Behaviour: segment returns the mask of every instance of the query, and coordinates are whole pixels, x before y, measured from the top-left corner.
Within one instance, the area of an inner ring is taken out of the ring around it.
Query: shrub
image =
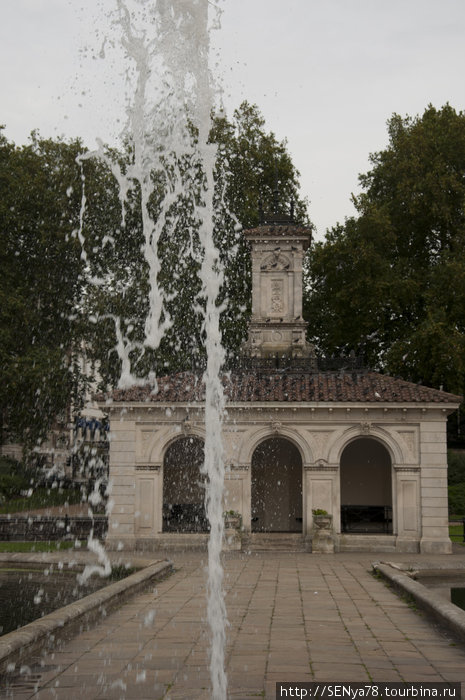
[[[450,488],[448,489],[449,495],[449,514],[461,517],[465,517],[465,482],[448,487]]]
[[[21,463],[11,458],[4,457],[0,457],[0,503],[20,495],[22,491],[27,490],[30,485],[30,477],[27,471]]]
[[[457,452],[449,450],[448,453],[448,483],[450,487],[461,483],[465,483],[465,452]]]

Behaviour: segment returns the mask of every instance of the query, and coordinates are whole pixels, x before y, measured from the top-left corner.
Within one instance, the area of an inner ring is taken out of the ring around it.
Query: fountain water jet
[[[130,145],[131,160],[124,168],[112,159],[100,141],[96,150],[81,157],[81,162],[90,158],[99,158],[109,166],[119,185],[123,221],[129,194],[136,189],[140,195],[144,255],[149,280],[148,305],[142,341],[129,336],[133,326],[113,316],[117,341],[116,348],[122,367],[118,388],[125,388],[148,380],[134,375],[130,352],[157,348],[172,322],[166,308],[167,295],[159,283],[160,270],[159,243],[162,235],[176,236],[176,206],[183,207],[188,197],[194,224],[191,237],[197,240],[196,252],[201,289],[197,305],[203,315],[203,328],[207,361],[204,375],[205,389],[205,458],[202,471],[207,476],[205,504],[210,527],[208,554],[207,616],[211,632],[210,666],[212,697],[218,700],[225,698],[227,684],[224,664],[226,615],[221,558],[224,525],[223,519],[224,462],[221,427],[225,403],[221,375],[225,357],[221,342],[220,317],[223,307],[217,302],[223,282],[222,264],[213,236],[215,221],[215,172],[217,157],[216,145],[209,142],[214,96],[209,66],[209,7],[213,5],[207,0],[156,0],[144,3],[136,0],[117,0],[117,24],[122,31],[121,43],[134,68],[135,89],[132,104],[128,112],[128,128],[125,136]],[[86,201],[84,190],[79,240],[85,245],[82,229]],[[154,211],[153,199],[155,186],[164,190]],[[156,392],[156,377],[151,378]]]

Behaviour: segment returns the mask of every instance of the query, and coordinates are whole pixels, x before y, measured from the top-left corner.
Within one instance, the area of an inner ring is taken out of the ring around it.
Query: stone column
[[[132,548],[135,543],[135,529],[134,525],[136,485],[135,480],[135,422],[131,420],[121,421],[119,412],[116,419],[111,420],[110,474],[111,488],[110,498],[113,502],[113,507],[109,517],[108,530],[106,541],[109,548],[116,548],[122,546]]]
[[[421,472],[421,534],[420,549],[421,553],[438,554],[448,554],[452,552],[452,545],[449,538],[448,523],[447,465],[446,422],[445,417],[438,416],[438,420],[430,420],[422,422],[420,426]]]
[[[420,536],[420,468],[416,466],[393,466],[395,477],[393,508],[393,533],[397,534],[396,545],[396,550],[403,552],[418,552]]]
[[[232,465],[226,469],[225,478],[224,510],[234,510],[241,514],[243,528],[250,531],[251,523],[251,495],[250,472],[249,465]]]
[[[340,519],[339,512],[339,469],[338,465],[330,465],[323,460],[319,460],[316,464],[310,465],[304,465],[304,488],[305,492],[304,501],[305,510],[304,515],[304,537],[310,538],[313,531],[313,518],[312,511],[315,509],[323,509],[333,516],[333,524],[337,531]]]

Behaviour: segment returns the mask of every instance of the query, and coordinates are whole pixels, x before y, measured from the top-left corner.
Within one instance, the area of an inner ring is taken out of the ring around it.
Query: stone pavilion
[[[288,216],[272,215],[244,234],[250,245],[252,261],[252,314],[243,358],[223,377],[228,409],[222,433],[226,458],[225,511],[234,510],[242,516],[241,546],[299,546],[311,552],[315,534],[313,510],[324,510],[332,516],[331,538],[335,551],[379,551],[451,553],[448,526],[446,430],[447,416],[459,407],[460,397],[362,368],[354,357],[331,363],[318,360],[306,340],[306,322],[302,316],[302,265],[312,232]],[[157,394],[148,386],[114,391],[104,410],[110,412],[110,476],[113,503],[107,540],[110,547],[153,549],[161,545],[202,541],[208,528],[203,507],[204,492],[200,470],[205,435],[202,373],[186,372],[159,378]]]

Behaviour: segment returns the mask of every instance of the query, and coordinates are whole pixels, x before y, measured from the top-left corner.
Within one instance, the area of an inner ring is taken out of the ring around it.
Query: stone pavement
[[[454,642],[369,573],[371,561],[382,558],[366,554],[321,555],[272,553],[240,554],[225,554],[225,587],[229,623],[226,664],[230,699],[266,697],[274,698],[276,681],[356,681],[360,682],[411,681],[460,681],[465,690],[465,646]],[[0,691],[0,697],[70,700],[109,699],[167,700],[209,698],[208,641],[205,607],[205,553],[173,554],[176,572],[153,590],[135,597],[93,629],[73,639],[40,666],[37,659],[30,659],[28,672],[11,687]],[[425,557],[392,554],[383,556],[393,561],[425,561]],[[458,556],[463,562],[464,550]]]

